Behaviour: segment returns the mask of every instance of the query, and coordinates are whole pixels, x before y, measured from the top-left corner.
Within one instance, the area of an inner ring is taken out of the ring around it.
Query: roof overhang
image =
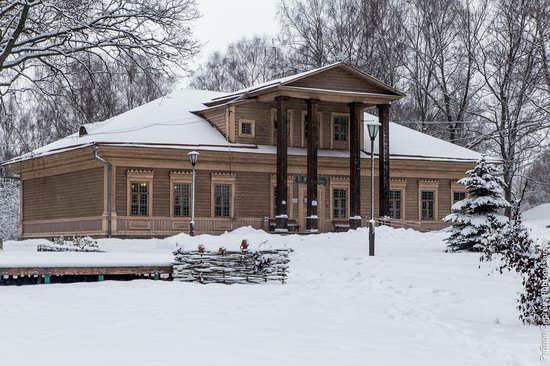
[[[318,99],[322,101],[345,103],[354,102],[359,102],[369,105],[386,104],[403,98],[405,94],[375,78],[345,63],[340,62],[316,69],[300,74],[273,81],[215,98],[208,102],[204,103],[206,106],[211,107],[242,102],[256,98],[260,101],[269,101],[278,96],[286,96],[304,99]],[[343,69],[354,76],[375,86],[379,93],[366,93],[348,91],[325,89],[318,89],[290,85],[304,79],[335,68],[339,68]]]

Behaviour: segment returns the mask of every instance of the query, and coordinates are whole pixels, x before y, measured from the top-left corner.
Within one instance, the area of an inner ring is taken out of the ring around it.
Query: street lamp
[[[195,166],[198,160],[199,154],[199,153],[195,151],[192,151],[187,154],[192,165],[192,202],[191,213],[190,230],[189,232],[190,236],[194,236],[195,216]]]
[[[366,124],[368,132],[371,142],[371,147],[370,151],[371,155],[371,218],[369,222],[369,256],[375,256],[375,231],[374,208],[374,142],[379,130],[379,127],[382,125],[377,121],[368,121]]]

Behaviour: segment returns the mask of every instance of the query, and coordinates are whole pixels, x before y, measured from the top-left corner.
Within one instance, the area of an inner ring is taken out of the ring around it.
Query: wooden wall
[[[270,145],[273,140],[274,144],[276,140],[276,134],[272,127],[272,112],[276,107],[276,103],[264,103],[255,102],[251,103],[241,104],[235,106],[235,130],[236,142],[241,143],[254,143],[260,145]],[[289,131],[289,147],[306,147],[306,144],[302,145],[302,112],[306,110],[306,104],[304,100],[298,99],[290,99],[287,103],[287,107],[290,112]],[[319,112],[321,112],[320,141],[320,145],[325,149],[329,149],[331,145],[332,134],[331,123],[332,113],[349,113],[349,108],[346,104],[323,102],[319,104]],[[239,119],[255,120],[255,137],[251,137],[239,136]],[[349,147],[348,142],[336,142],[332,148],[339,150],[347,150]]]
[[[43,177],[23,180],[23,220],[47,220],[67,218],[99,216],[103,214],[103,190],[104,186],[103,167]]]
[[[357,77],[346,71],[339,68],[335,68],[297,81],[290,84],[292,86],[331,90],[335,90],[353,92],[371,92],[375,93],[380,92],[380,88],[375,85]]]
[[[227,132],[226,113],[226,109],[223,107],[219,107],[217,108],[208,110],[201,112],[202,116],[208,120],[227,138]]]

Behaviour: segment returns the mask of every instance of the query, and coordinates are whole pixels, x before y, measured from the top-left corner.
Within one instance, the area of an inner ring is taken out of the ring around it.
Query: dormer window
[[[253,120],[240,120],[239,123],[239,136],[250,137],[254,137],[255,133],[255,121]]]

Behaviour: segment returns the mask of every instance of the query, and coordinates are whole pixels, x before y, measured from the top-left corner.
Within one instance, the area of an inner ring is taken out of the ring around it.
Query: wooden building
[[[375,213],[377,217],[391,217],[393,223],[428,229],[442,228],[441,218],[450,213],[452,202],[463,197],[464,191],[456,183],[479,157],[477,153],[389,122],[390,105],[403,97],[402,93],[344,63],[331,65],[229,94],[194,90],[181,90],[103,122],[84,125],[74,134],[22,156],[3,163],[4,167],[21,176],[20,238],[51,237],[60,235],[127,236],[164,236],[188,231],[191,218],[191,166],[187,154],[194,149],[201,154],[196,167],[195,228],[198,233],[218,233],[244,226],[282,231],[321,232],[365,226],[370,217],[370,142],[365,130],[365,121],[374,117],[381,125],[375,148]]]

